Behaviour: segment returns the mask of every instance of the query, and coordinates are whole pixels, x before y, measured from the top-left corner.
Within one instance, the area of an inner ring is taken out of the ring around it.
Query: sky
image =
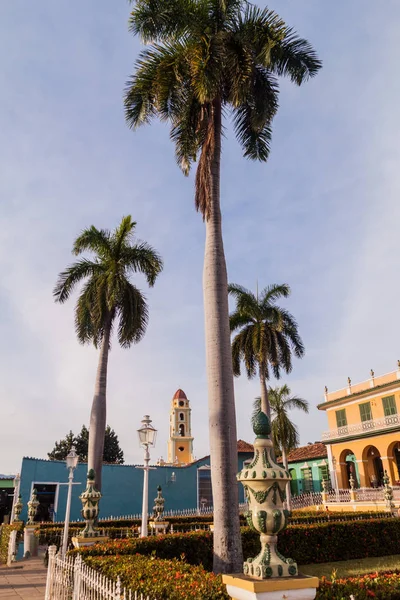
[[[152,458],[166,457],[170,401],[177,388],[183,388],[191,402],[195,457],[209,454],[203,315],[202,276],[204,225],[193,203],[193,174],[186,179],[176,165],[167,127],[157,122],[132,133],[124,122],[123,93],[142,44],[128,32],[129,3],[124,0],[88,0],[84,2],[12,0],[0,2],[0,334],[2,353],[0,364],[0,473],[19,472],[23,455],[45,458],[58,439],[88,423],[97,362],[96,349],[78,344],[74,330],[74,300],[58,306],[51,295],[58,273],[74,260],[71,251],[74,239],[84,227],[113,228],[128,213],[137,223],[137,236],[153,245],[164,257],[165,269],[152,290],[139,275],[135,280],[149,300],[150,320],[145,340],[125,351],[114,342],[109,362],[108,421],[118,435],[128,464],[143,460],[136,433],[144,414],[149,413],[159,434]],[[280,108],[273,125],[272,153],[267,164],[251,163],[243,158],[228,121],[222,159],[222,194],[223,228],[229,280],[254,290],[272,283],[289,283],[293,294],[282,304],[296,316],[307,353],[281,381],[310,403],[310,415],[292,413],[303,444],[319,440],[327,425],[325,413],[316,409],[326,384],[331,391],[345,386],[349,375],[354,383],[368,378],[371,367],[377,375],[395,370],[400,353],[398,345],[400,280],[398,274],[400,82],[398,75],[400,8],[399,0],[358,0],[329,3],[318,0],[273,0],[267,4],[315,46],[324,66],[316,78],[299,88],[287,81],[281,81]],[[253,399],[259,394],[259,383],[243,376],[235,381],[238,437],[252,443],[250,420]]]

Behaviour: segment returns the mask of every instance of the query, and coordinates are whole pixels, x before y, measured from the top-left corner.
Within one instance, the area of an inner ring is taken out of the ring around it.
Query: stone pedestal
[[[169,524],[169,522],[163,521],[149,521],[149,526],[152,531],[155,531],[156,535],[165,534],[167,531]]]
[[[72,542],[74,547],[76,548],[89,547],[99,543],[103,543],[108,541],[110,537],[106,536],[102,536],[88,537],[78,536],[72,538]]]
[[[314,600],[319,583],[319,578],[299,575],[292,577],[285,577],[273,578],[265,580],[257,580],[241,574],[235,574],[231,575],[223,575],[222,579],[227,588],[227,592],[233,600]]]
[[[26,525],[24,531],[24,557],[27,558],[33,556],[38,556],[38,539],[34,533],[36,526],[34,525]]]

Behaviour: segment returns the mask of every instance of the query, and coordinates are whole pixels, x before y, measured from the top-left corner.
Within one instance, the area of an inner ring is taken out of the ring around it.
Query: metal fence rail
[[[150,596],[144,596],[136,591],[122,588],[119,577],[117,581],[112,581],[100,573],[89,567],[83,562],[80,556],[63,558],[61,554],[57,554],[55,545],[49,548],[49,558],[45,596],[45,600],[150,600]]]

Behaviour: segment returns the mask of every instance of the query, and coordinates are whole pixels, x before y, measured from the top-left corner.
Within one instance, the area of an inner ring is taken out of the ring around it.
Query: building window
[[[309,468],[305,468],[302,470],[303,474],[303,492],[312,492],[314,487],[313,484],[312,472],[312,468],[310,466]]]
[[[336,418],[337,428],[347,427],[346,409],[341,409],[341,410],[337,410],[335,414],[336,414]]]
[[[179,418],[182,422],[184,419],[184,414],[182,413],[180,413]]]
[[[211,472],[210,468],[206,467],[207,468],[199,468],[197,472],[198,480],[198,490],[197,503],[199,508],[208,508],[213,506],[213,500],[211,480]]]
[[[384,412],[385,417],[386,417],[397,414],[397,409],[394,395],[393,395],[383,398],[382,399],[382,400]]]
[[[329,472],[328,465],[321,465],[318,467],[319,471],[319,478],[320,482],[325,481],[328,483],[328,490],[330,487],[330,477]]]
[[[372,414],[370,401],[359,405],[360,414],[361,420],[362,422],[371,421],[372,419]]]
[[[182,437],[186,436],[185,435],[184,425],[182,424],[180,424],[179,427],[179,435]]]
[[[178,450],[181,452],[185,451],[184,450],[184,447],[180,446],[179,448],[178,446]]]

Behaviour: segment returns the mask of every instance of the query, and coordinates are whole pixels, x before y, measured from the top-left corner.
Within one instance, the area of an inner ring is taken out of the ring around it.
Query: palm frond
[[[268,286],[262,290],[260,295],[261,301],[262,306],[265,307],[272,303],[281,298],[286,298],[290,296],[291,292],[290,286],[287,284],[273,284]]]
[[[315,76],[322,67],[322,62],[318,57],[316,52],[310,43],[306,40],[298,37],[292,28],[285,27],[285,35],[282,41],[274,46],[271,51],[270,69],[279,76],[286,76],[290,78],[292,82],[300,85],[309,78]]]
[[[53,291],[53,295],[56,302],[62,303],[68,300],[76,285],[87,277],[97,276],[103,272],[103,268],[101,264],[87,259],[83,259],[76,262],[71,265],[64,271],[60,273],[55,287]]]
[[[129,24],[130,31],[136,35],[139,35],[145,43],[173,38],[181,37],[187,31],[190,20],[194,21],[198,10],[197,3],[193,0],[164,0],[139,0],[136,4],[130,15]]]
[[[142,273],[144,274],[150,287],[153,287],[157,277],[162,272],[163,266],[163,261],[160,255],[152,246],[145,242],[139,241],[133,246],[126,247],[122,250],[120,258],[127,272]]]
[[[131,283],[127,282],[122,291],[116,307],[116,315],[119,321],[118,330],[118,341],[122,348],[126,348],[130,347],[132,343],[138,343],[143,337],[146,331],[149,317],[147,304],[144,295]]]
[[[110,232],[107,230],[98,230],[96,227],[92,226],[89,228],[84,230],[76,239],[73,246],[72,254],[78,255],[85,251],[88,251],[99,255],[106,258],[110,252]]]
[[[255,160],[266,161],[269,155],[272,132],[271,124],[278,108],[278,87],[275,78],[266,69],[256,66],[253,71],[251,83],[247,92],[247,98],[233,110],[233,123],[236,136],[244,151],[244,156]]]
[[[307,400],[301,398],[296,396],[293,396],[288,398],[288,399],[284,401],[284,404],[287,409],[292,410],[296,409],[301,410],[306,413],[310,412],[309,411],[309,404]]]

